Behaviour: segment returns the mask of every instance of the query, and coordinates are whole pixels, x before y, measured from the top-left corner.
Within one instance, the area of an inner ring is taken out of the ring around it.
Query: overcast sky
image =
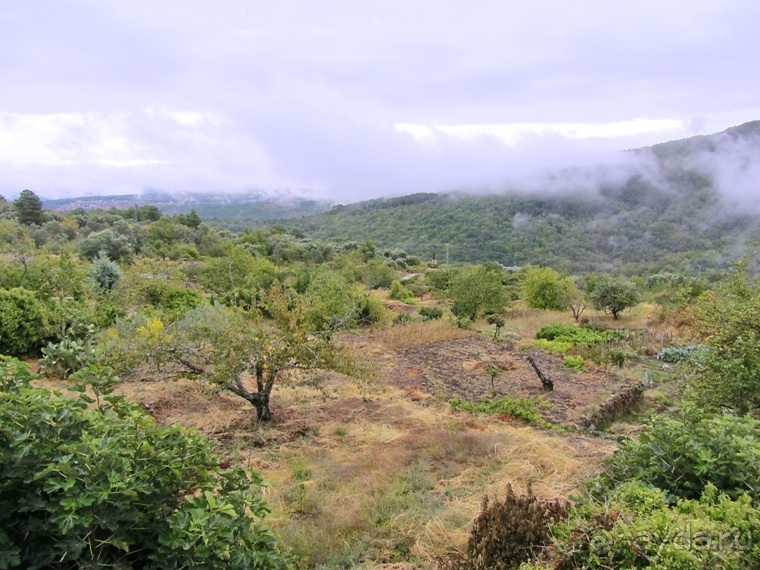
[[[760,117],[760,3],[755,0],[513,1],[317,0],[21,0],[4,2],[0,17],[0,194],[10,198],[26,187],[45,197],[138,192],[142,190],[309,193],[345,201],[384,195],[485,186],[500,188],[541,169],[610,160],[612,151],[719,130]]]

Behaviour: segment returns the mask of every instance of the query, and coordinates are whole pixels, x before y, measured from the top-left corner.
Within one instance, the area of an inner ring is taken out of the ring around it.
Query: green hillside
[[[585,188],[574,196],[552,194],[539,188],[534,194],[469,195],[465,194],[418,194],[333,207],[331,211],[290,222],[313,237],[371,241],[383,247],[400,247],[428,259],[446,260],[447,249],[450,262],[472,262],[495,260],[506,265],[543,264],[576,272],[619,268],[630,273],[651,270],[679,269],[692,273],[724,268],[729,262],[750,253],[760,238],[760,214],[731,212],[723,207],[720,192],[710,174],[698,166],[707,153],[717,153],[737,141],[760,151],[760,122],[751,123],[714,135],[695,137],[631,151],[643,162],[639,171],[632,171],[623,182]]]

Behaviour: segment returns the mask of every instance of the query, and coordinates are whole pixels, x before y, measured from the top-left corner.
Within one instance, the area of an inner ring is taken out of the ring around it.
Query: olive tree
[[[639,302],[640,298],[637,288],[631,283],[618,281],[608,278],[601,278],[594,286],[590,296],[592,302],[595,309],[609,312],[616,321],[619,317],[619,313],[628,308],[635,307]]]

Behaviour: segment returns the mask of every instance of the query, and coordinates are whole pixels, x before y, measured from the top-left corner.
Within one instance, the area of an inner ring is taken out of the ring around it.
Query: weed
[[[486,400],[478,404],[454,398],[450,402],[451,407],[455,410],[502,415],[518,418],[530,424],[543,425],[549,424],[539,416],[539,410],[544,409],[551,405],[548,401],[537,396],[526,398],[515,398],[505,397],[498,400]]]

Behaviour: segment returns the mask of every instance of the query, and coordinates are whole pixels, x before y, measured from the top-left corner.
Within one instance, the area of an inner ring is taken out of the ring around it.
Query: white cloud
[[[527,137],[534,136],[558,136],[568,139],[619,139],[652,134],[662,135],[669,134],[674,135],[685,134],[687,125],[685,121],[678,119],[649,119],[638,118],[630,120],[608,123],[527,123],[493,124],[435,125],[422,125],[406,123],[398,123],[393,126],[397,131],[410,134],[416,139],[429,141],[435,138],[437,133],[465,140],[471,140],[485,136],[492,137],[509,146],[514,146]]]

